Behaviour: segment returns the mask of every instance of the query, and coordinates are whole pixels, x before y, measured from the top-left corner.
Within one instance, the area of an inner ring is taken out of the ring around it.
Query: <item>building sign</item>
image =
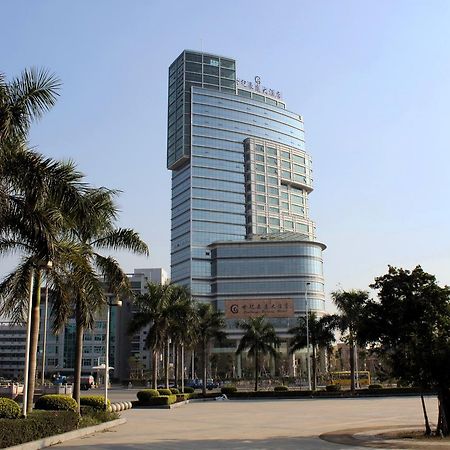
[[[292,299],[288,298],[280,299],[281,298],[274,299],[267,298],[263,299],[228,300],[225,301],[225,317],[228,319],[244,319],[251,317],[262,316],[284,318],[294,317],[294,304]]]
[[[280,91],[273,90],[261,85],[261,80],[259,76],[255,76],[254,82],[250,82],[242,79],[237,79],[237,87],[244,87],[253,91],[259,93],[272,97],[276,99],[283,99]]]

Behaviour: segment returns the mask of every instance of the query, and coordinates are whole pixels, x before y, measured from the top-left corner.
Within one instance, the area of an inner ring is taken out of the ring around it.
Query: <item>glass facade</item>
[[[199,299],[214,301],[218,287],[212,281],[211,243],[222,241],[243,241],[263,234],[285,232],[296,233],[307,241],[315,238],[315,225],[308,217],[308,196],[312,189],[312,176],[311,161],[305,150],[303,119],[300,115],[287,110],[284,101],[236,85],[236,62],[230,58],[190,51],[184,51],[169,68],[169,92],[167,165],[172,171],[171,274],[172,282],[190,286],[192,293]],[[303,268],[307,271],[313,262],[309,261]],[[270,265],[274,262],[268,259],[266,263]]]

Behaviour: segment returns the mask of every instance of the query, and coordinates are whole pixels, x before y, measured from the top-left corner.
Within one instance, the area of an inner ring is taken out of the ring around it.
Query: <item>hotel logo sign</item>
[[[280,91],[273,90],[261,85],[261,78],[255,75],[254,82],[250,82],[245,80],[240,79],[236,79],[238,88],[240,87],[244,87],[253,91],[259,93],[270,96],[278,100],[282,99],[282,95]]]
[[[245,319],[250,317],[265,316],[265,317],[286,318],[294,317],[294,304],[292,299],[288,298],[281,299],[279,298],[273,299],[268,298],[264,299],[227,300],[225,300],[225,317],[228,319]]]

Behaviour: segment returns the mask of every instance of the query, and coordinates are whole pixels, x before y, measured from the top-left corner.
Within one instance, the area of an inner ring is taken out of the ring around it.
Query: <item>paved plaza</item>
[[[300,449],[304,450],[321,449],[361,449],[365,447],[350,445],[344,441],[340,444],[328,442],[318,437],[323,434],[349,429],[369,430],[373,427],[399,425],[419,425],[423,422],[420,397],[396,397],[398,398],[342,399],[258,400],[250,401],[196,401],[171,410],[133,409],[122,413],[128,422],[109,431],[80,439],[69,441],[55,447],[68,450],[85,449],[140,450],[147,449],[164,450],[243,449]],[[426,400],[431,422],[436,422],[436,400],[431,397]],[[116,392],[114,396],[125,396],[125,393]]]

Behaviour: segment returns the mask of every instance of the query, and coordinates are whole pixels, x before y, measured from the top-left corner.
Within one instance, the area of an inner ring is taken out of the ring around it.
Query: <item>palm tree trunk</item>
[[[170,351],[170,340],[168,339],[166,344],[165,365],[165,388],[168,389],[169,387],[169,371]]]
[[[83,342],[84,328],[82,320],[82,315],[78,301],[76,307],[76,335],[75,358],[74,371],[73,394],[73,398],[77,401],[78,405],[78,411],[80,411],[80,388],[81,378],[82,364],[83,346]]]
[[[152,387],[153,389],[157,389],[157,383],[158,375],[157,366],[158,352],[155,350],[153,350],[152,353]]]
[[[207,374],[207,342],[203,340],[202,347],[202,356],[203,354],[202,361],[202,371],[203,375],[202,390],[203,395],[206,396],[206,392]]]
[[[36,271],[32,307],[32,315],[30,337],[29,371],[28,386],[28,398],[27,413],[31,412],[33,408],[33,400],[35,388],[36,372],[37,359],[39,335],[40,317],[40,308],[41,286],[41,270],[37,269]]]
[[[258,384],[259,366],[259,361],[258,352],[256,349],[255,356],[255,388],[254,386],[255,393],[258,389]]]
[[[178,381],[179,379],[178,374],[179,376],[178,369],[179,369],[178,364],[178,346],[175,342],[174,344],[173,347],[174,357],[173,355],[174,367],[174,378],[175,386],[177,387],[179,386]]]
[[[354,356],[355,346],[353,339],[351,339],[349,343],[350,354],[349,357],[351,377],[351,392],[355,392],[355,360]]]
[[[316,347],[314,344],[312,347],[312,367],[313,373],[312,386],[312,390],[315,391],[316,391],[317,383],[317,368],[316,351]]]

